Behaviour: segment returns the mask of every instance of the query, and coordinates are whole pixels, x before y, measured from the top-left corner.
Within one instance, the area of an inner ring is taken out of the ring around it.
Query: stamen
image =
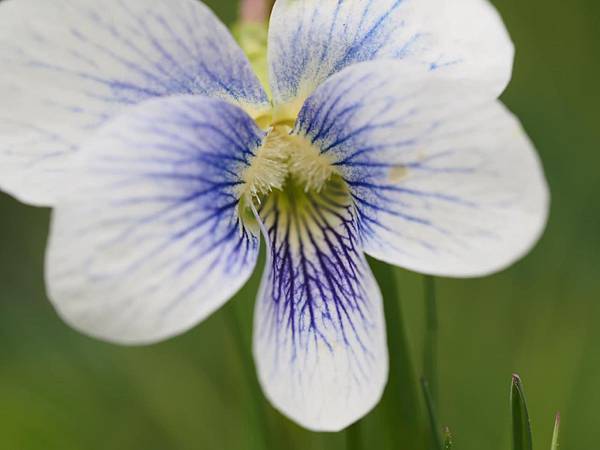
[[[289,162],[289,168],[290,172],[300,184],[304,184],[304,188],[305,192],[313,191],[320,192],[325,184],[331,177],[334,173],[334,168],[329,159],[325,155],[321,154],[318,148],[312,145],[306,145],[304,139],[296,136],[295,139],[302,140],[303,145],[302,150],[293,154]]]
[[[287,191],[320,193],[329,180],[336,174],[334,167],[327,155],[325,155],[305,137],[290,134],[292,128],[285,125],[278,125],[271,128],[261,147],[256,153],[242,177],[244,182],[240,198],[240,203],[238,209],[247,226],[251,226],[256,230],[256,226],[248,208],[253,209],[264,202],[270,196],[273,191]]]
[[[286,154],[280,151],[270,134],[266,139],[264,144],[257,152],[243,176],[244,188],[242,195],[249,204],[256,200],[259,205],[263,196],[267,195],[274,189],[282,190],[288,172],[286,160],[287,158]]]

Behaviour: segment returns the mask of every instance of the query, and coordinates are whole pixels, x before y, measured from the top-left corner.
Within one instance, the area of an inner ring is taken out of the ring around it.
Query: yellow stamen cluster
[[[288,173],[287,164],[287,155],[280,151],[279,141],[281,140],[278,135],[273,136],[269,135],[263,146],[257,152],[250,165],[245,171],[243,175],[244,186],[242,196],[246,201],[252,201],[255,199],[260,203],[261,197],[267,195],[274,189],[282,190]]]
[[[308,142],[303,138],[289,135],[289,139],[294,141],[296,151],[290,155],[288,162],[289,173],[302,185],[304,185],[305,192],[314,191],[319,192],[334,173],[334,169],[329,158],[322,154],[318,148]]]
[[[313,191],[319,192],[335,172],[330,160],[326,155],[321,154],[320,150],[303,137],[290,134],[291,128],[282,124],[271,129],[261,148],[257,152],[250,165],[243,175],[244,186],[241,195],[245,202],[252,202],[261,203],[262,199],[274,190],[283,190],[288,177],[292,177],[295,184],[302,186],[306,192]]]

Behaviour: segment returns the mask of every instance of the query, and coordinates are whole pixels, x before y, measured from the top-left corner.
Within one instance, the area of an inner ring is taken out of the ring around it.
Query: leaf
[[[510,399],[511,403],[513,436],[513,450],[533,450],[531,426],[522,382],[520,378],[517,374],[513,374]]]

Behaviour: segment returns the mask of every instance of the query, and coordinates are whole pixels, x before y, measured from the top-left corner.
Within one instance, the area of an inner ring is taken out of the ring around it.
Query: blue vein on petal
[[[138,78],[134,81],[125,79],[105,78],[75,71],[56,65],[50,65],[46,67],[63,71],[104,84],[112,89],[115,100],[125,102],[138,102],[150,97],[171,94],[197,94],[208,95],[221,91],[235,99],[263,103],[267,100],[259,86],[255,83],[250,69],[241,55],[238,61],[227,61],[233,64],[217,74],[212,72],[219,69],[218,63],[212,68],[208,67],[207,59],[216,58],[215,64],[226,53],[226,48],[216,35],[208,36],[201,43],[192,38],[194,30],[207,25],[191,7],[188,15],[178,14],[177,18],[190,35],[184,37],[190,41],[188,45],[178,36],[164,16],[148,9],[147,16],[135,14],[122,0],[119,3],[124,13],[130,17],[132,25],[126,32],[151,45],[152,55],[150,55],[120,30],[107,22],[95,11],[84,12],[89,24],[108,34],[125,49],[135,54],[145,66],[127,59],[106,46],[98,43],[80,28],[72,28],[71,33],[90,50],[107,56],[113,62],[130,71],[130,75]],[[177,48],[169,50],[154,36],[149,24],[151,20],[170,36]],[[86,62],[83,56],[79,61]],[[180,53],[172,54],[175,49]],[[249,80],[248,86],[243,84]],[[217,28],[220,24],[213,23]],[[174,13],[179,13],[176,7]],[[187,62],[188,67],[182,66]],[[190,44],[196,48],[191,49]]]
[[[402,33],[406,25],[402,16],[402,7],[411,0],[395,0],[385,11],[378,7],[375,0],[359,3],[363,10],[355,29],[350,26],[357,17],[356,9],[348,7],[343,11],[346,1],[338,0],[331,16],[324,14],[317,8],[300,12],[302,17],[294,31],[287,30],[285,36],[273,37],[272,43],[273,53],[277,62],[272,68],[276,87],[288,97],[295,97],[302,88],[303,79],[308,76],[314,76],[307,72],[314,69],[318,72],[314,81],[315,85],[350,65],[383,57],[401,60],[415,52],[419,44],[427,39],[428,33],[419,31],[400,38],[394,34]],[[342,45],[346,47],[342,54],[336,55],[332,54],[333,49],[338,49]],[[431,63],[432,70],[444,64]],[[328,20],[330,20],[328,30],[323,32]],[[305,15],[312,10],[312,16]],[[321,18],[318,14],[324,15],[325,19]],[[318,51],[318,56],[313,55]]]
[[[254,266],[258,249],[258,239],[243,226],[236,212],[238,199],[234,189],[242,183],[239,177],[240,170],[248,164],[263,136],[242,111],[223,102],[204,100],[202,108],[194,101],[185,100],[176,107],[164,109],[165,116],[161,121],[153,114],[138,116],[126,136],[112,133],[111,138],[131,151],[123,155],[103,157],[91,168],[92,172],[110,179],[111,183],[101,187],[103,198],[109,199],[108,207],[113,212],[109,220],[104,220],[78,231],[82,237],[99,229],[120,229],[98,250],[112,250],[126,241],[142,242],[148,237],[152,237],[150,246],[120,271],[104,275],[94,272],[94,255],[82,266],[75,269],[86,272],[91,283],[121,282],[134,275],[149,262],[165,257],[172,277],[176,278],[195,270],[194,282],[180,289],[163,311],[166,316],[182,302],[195,300],[205,279],[217,269],[224,276],[235,277]],[[127,195],[127,190],[149,185],[160,182],[167,192],[161,193]],[[160,236],[149,235],[151,225],[163,224],[168,232]],[[184,244],[183,252],[175,258],[164,256],[173,246]],[[140,216],[132,216],[132,208],[136,206],[145,206],[149,210]],[[61,276],[69,277],[71,273],[65,272]],[[186,139],[185,133],[193,133]]]
[[[95,129],[111,117],[113,108],[120,105],[134,104],[153,97],[180,94],[193,94],[223,97],[244,103],[265,104],[268,100],[245,58],[232,41],[225,27],[200,6],[189,3],[185,11],[177,7],[171,8],[168,19],[157,10],[149,8],[139,15],[123,0],[112,6],[117,9],[110,14],[128,18],[126,27],[118,28],[102,15],[97,6],[89,9],[83,6],[70,7],[68,12],[77,14],[81,24],[65,29],[77,42],[65,46],[63,41],[52,40],[42,31],[29,29],[29,37],[37,48],[36,55],[31,54],[18,43],[8,43],[4,56],[6,64],[10,66],[24,66],[31,70],[64,77],[64,86],[69,79],[88,82],[87,86],[78,94],[94,103],[92,107],[70,103],[62,98],[51,97],[38,99],[45,105],[79,116],[76,121],[85,130]],[[38,55],[48,48],[54,55],[62,53],[72,62],[61,62],[61,58],[47,59]],[[24,122],[21,126],[38,134],[41,140],[49,131]],[[74,151],[77,147],[68,141],[62,148],[50,153],[58,155]],[[101,36],[110,38],[111,45],[102,42]],[[46,158],[39,158],[30,162],[34,164]],[[205,32],[207,26],[211,27],[212,33]],[[159,33],[164,39],[157,38],[154,33]]]
[[[422,112],[419,106],[401,108],[402,103],[412,101],[419,95],[418,91],[407,91],[401,97],[386,93],[394,91],[389,84],[397,82],[392,78],[367,72],[346,77],[324,85],[305,104],[299,115],[294,132],[307,138],[325,154],[329,155],[350,188],[356,208],[357,226],[363,239],[369,239],[377,235],[377,229],[384,229],[416,242],[422,247],[434,253],[437,249],[429,243],[417,237],[404,235],[401,229],[389,230],[381,219],[381,215],[391,215],[408,223],[428,228],[452,238],[450,231],[443,226],[421,216],[422,211],[433,207],[433,202],[475,209],[481,206],[468,199],[442,192],[405,187],[401,183],[389,181],[389,171],[399,165],[389,159],[392,153],[397,162],[399,156],[406,155],[400,159],[402,168],[420,176],[430,177],[442,174],[454,174],[462,176],[478,175],[477,165],[452,166],[443,164],[446,157],[450,162],[457,149],[447,148],[428,153],[424,158],[415,156],[414,148],[428,144],[432,135],[443,138],[438,131],[444,123],[435,120],[415,135],[413,130],[403,134],[403,130]],[[407,199],[420,201],[415,205],[410,203]],[[377,138],[378,133],[386,135],[385,139]],[[468,134],[468,129],[461,132]]]
[[[318,356],[320,351],[336,352],[343,351],[352,367],[351,375],[358,384],[368,382],[369,367],[376,357],[372,352],[372,339],[378,325],[377,308],[369,294],[370,272],[362,254],[354,208],[342,187],[331,186],[320,193],[305,193],[306,199],[301,208],[294,204],[294,196],[290,197],[291,205],[280,200],[287,195],[275,192],[260,212],[268,232],[271,245],[271,267],[267,269],[266,288],[259,299],[263,308],[263,329],[257,330],[261,339],[275,344],[274,367],[287,363],[299,371],[312,355]],[[288,354],[290,361],[282,361],[282,354]]]

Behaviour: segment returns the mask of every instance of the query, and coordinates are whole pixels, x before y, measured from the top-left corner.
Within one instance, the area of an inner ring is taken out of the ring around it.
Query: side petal
[[[545,226],[549,203],[549,194],[542,167],[533,146],[516,118],[500,102],[486,100],[485,90],[472,83],[458,83],[439,74],[408,67],[405,63],[371,62],[350,68],[329,80],[307,102],[297,123],[297,132],[308,137],[331,161],[349,186],[360,214],[359,218],[366,251],[376,258],[419,272],[450,276],[480,276],[503,269],[527,253],[539,238]]]
[[[485,82],[492,96],[498,96],[506,86],[512,73],[513,47],[502,21],[498,14],[487,0],[277,0],[272,14],[269,41],[269,53],[272,90],[275,102],[281,104],[302,102],[316,87],[330,76],[350,65],[361,62],[384,59],[408,59],[420,62],[433,71],[441,71],[452,77]]]
[[[341,183],[318,193],[274,193],[261,211],[270,247],[268,260],[256,306],[254,334],[254,354],[262,387],[273,405],[302,426],[315,431],[338,431],[362,417],[378,403],[387,380],[388,361],[381,293],[360,248],[353,208]]]
[[[60,191],[70,189],[65,181],[71,157],[90,134],[125,107],[155,97],[178,94],[197,94],[224,99],[248,109],[259,109],[267,105],[267,97],[253,73],[247,60],[223,24],[201,2],[192,0],[111,0],[100,2],[93,0],[13,0],[0,3],[0,99],[0,188],[26,202],[39,205],[53,205]]]
[[[238,175],[247,165],[262,138],[262,133],[242,110],[225,102],[196,96],[175,96],[168,98],[151,100],[130,110],[102,129],[83,149],[78,161],[80,178],[74,188],[77,193],[69,201],[58,204],[54,210],[46,264],[46,281],[50,298],[62,317],[80,331],[102,339],[125,344],[137,344],[153,342],[181,333],[197,323],[223,304],[244,284],[254,268],[259,247],[258,238],[243,227],[237,214],[238,194],[242,181]]]

